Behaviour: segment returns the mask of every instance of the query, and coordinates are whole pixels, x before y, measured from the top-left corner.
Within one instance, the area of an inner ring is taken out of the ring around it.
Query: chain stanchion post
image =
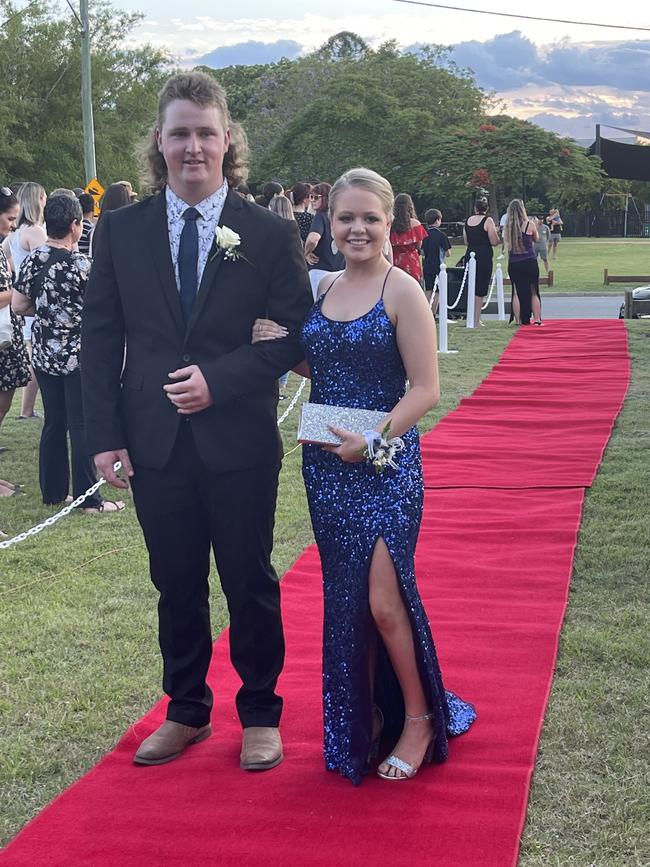
[[[438,294],[439,298],[438,309],[439,320],[438,324],[439,330],[439,352],[443,353],[447,353],[448,349],[448,333],[447,314],[448,310],[447,273],[446,265],[441,262],[438,278]]]
[[[503,275],[501,263],[498,262],[496,270],[496,283],[497,295],[498,317],[498,321],[505,321],[505,307],[504,288]]]
[[[448,307],[448,278],[446,265],[443,262],[440,267],[440,272],[438,278],[438,285],[439,301],[438,310],[439,320],[438,324],[439,330],[439,348],[438,352],[441,354],[454,354],[458,351],[448,349],[448,321],[447,317]]]
[[[475,313],[474,315],[475,299],[476,269],[476,263],[475,254],[472,250],[470,256],[468,274],[467,310],[466,320],[468,329],[473,329],[475,325]]]

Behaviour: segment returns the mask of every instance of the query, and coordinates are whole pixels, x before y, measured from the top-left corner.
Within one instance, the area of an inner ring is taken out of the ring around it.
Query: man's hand
[[[173,380],[180,380],[170,385],[162,386],[165,392],[180,414],[187,415],[199,412],[212,405],[214,401],[202,372],[196,364],[169,373],[169,378]]]
[[[121,449],[119,450],[109,451],[96,454],[94,457],[95,464],[98,472],[109,484],[116,488],[128,489],[130,486],[128,481],[134,474],[127,449]],[[127,479],[120,478],[113,469],[114,465],[118,461],[122,463],[122,468],[120,472],[126,473]]]

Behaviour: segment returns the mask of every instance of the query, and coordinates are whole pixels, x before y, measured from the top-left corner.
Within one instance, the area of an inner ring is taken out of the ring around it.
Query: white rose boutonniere
[[[223,253],[224,258],[233,261],[242,258],[247,261],[239,249],[241,242],[241,238],[239,234],[226,226],[217,226],[215,230],[215,238],[216,250],[211,259],[215,258],[219,253]]]

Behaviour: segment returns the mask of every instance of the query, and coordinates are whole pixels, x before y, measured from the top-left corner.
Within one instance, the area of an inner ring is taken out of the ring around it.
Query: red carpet
[[[470,398],[465,399],[422,440],[426,487],[450,487],[473,486],[486,488],[589,487],[593,481],[612,427],[625,396],[629,375],[629,360],[625,327],[620,320],[561,320],[538,328],[532,327],[518,331],[489,375]]]
[[[566,602],[584,492],[583,487],[568,488],[557,448],[551,457],[548,477],[559,476],[557,485],[523,490],[523,463],[517,467],[519,489],[497,490],[462,488],[428,491],[417,557],[419,582],[430,617],[447,685],[476,704],[480,718],[468,734],[451,742],[449,763],[425,768],[413,782],[390,784],[370,776],[359,789],[324,771],[320,753],[320,572],[315,548],[309,548],[283,579],[283,607],[287,637],[287,662],[280,688],[287,702],[283,725],[286,761],[271,773],[248,775],[238,770],[239,728],[233,712],[236,679],[227,661],[227,634],[216,641],[212,672],[217,698],[213,720],[215,735],[168,766],[138,769],[129,761],[137,743],[155,727],[165,714],[162,701],[124,737],[116,749],[34,820],[0,856],[0,863],[14,867],[193,867],[219,865],[324,865],[438,865],[442,867],[511,867],[516,861],[537,742],[552,678],[558,638]],[[600,399],[592,428],[587,423],[588,408],[581,406],[582,439],[594,463],[581,471],[590,482],[626,388],[628,370],[624,329],[601,322],[612,351],[607,377],[598,377]],[[534,342],[535,376],[554,401],[549,385],[558,375],[557,399],[565,387],[563,344],[570,365],[575,347],[563,324],[517,335],[499,364],[512,379],[514,365],[527,370]],[[598,329],[588,322],[594,357],[585,354],[585,368],[592,372],[602,358]],[[467,467],[446,468],[446,460],[436,455],[436,465],[447,481]],[[503,441],[490,450],[479,470],[490,478],[492,453],[499,457]],[[516,438],[527,419],[517,413],[510,430]],[[545,406],[537,406],[537,430],[546,430]],[[549,407],[554,432],[561,434],[554,405]],[[574,429],[575,416],[567,410],[566,433]],[[432,460],[436,430],[425,441]],[[583,323],[577,321],[575,341],[579,341]],[[486,397],[486,385],[477,390],[477,399]],[[608,420],[602,413],[603,401],[610,407]],[[500,390],[490,384],[496,401]]]

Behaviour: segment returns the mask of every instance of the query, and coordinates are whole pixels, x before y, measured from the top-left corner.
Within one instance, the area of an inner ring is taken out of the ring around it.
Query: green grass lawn
[[[554,287],[542,287],[542,295],[598,294],[609,295],[623,295],[626,288],[634,288],[639,283],[603,285],[603,272],[606,267],[610,274],[621,275],[650,276],[650,239],[613,239],[565,238],[559,243],[557,260],[549,259],[549,265],[554,273]],[[454,245],[448,264],[456,262],[465,249]],[[501,260],[504,273],[507,277],[507,257]],[[544,265],[539,260],[540,274],[544,276]],[[495,248],[495,266],[498,254],[501,248]]]
[[[647,729],[647,682],[648,660],[646,579],[650,571],[648,518],[643,503],[649,482],[647,405],[650,398],[650,333],[645,322],[630,322],[629,326],[634,369],[629,399],[618,422],[600,474],[587,499],[568,615],[533,788],[521,865],[635,865],[649,862],[643,804],[647,789],[643,781],[642,742]],[[124,730],[160,697],[160,665],[156,636],[155,593],[148,579],[146,554],[131,503],[123,514],[103,517],[72,515],[39,536],[0,553],[0,841],[7,842],[27,820],[110,749]],[[37,476],[38,421],[16,421],[18,400],[0,432],[0,442],[11,449],[0,457],[0,476],[26,485],[25,495],[0,500],[0,528],[12,536],[54,512],[40,504]],[[450,346],[460,350],[459,355],[441,357],[442,401],[421,425],[426,430],[468,395],[491,369],[514,330],[492,321],[475,333],[457,325],[450,329]],[[277,518],[275,564],[283,573],[312,539],[296,450],[286,457],[281,479]],[[226,624],[225,606],[214,581],[212,616],[215,633]],[[296,411],[283,427],[287,451],[295,445]]]
[[[603,285],[603,271],[606,267],[611,275],[645,275],[650,277],[650,239],[565,239],[558,245],[558,256],[556,260],[550,259],[549,264],[554,273],[554,284],[552,288],[542,287],[543,294],[604,294],[623,295],[625,288],[633,288],[639,283]],[[544,267],[540,261],[540,272],[544,275]]]

